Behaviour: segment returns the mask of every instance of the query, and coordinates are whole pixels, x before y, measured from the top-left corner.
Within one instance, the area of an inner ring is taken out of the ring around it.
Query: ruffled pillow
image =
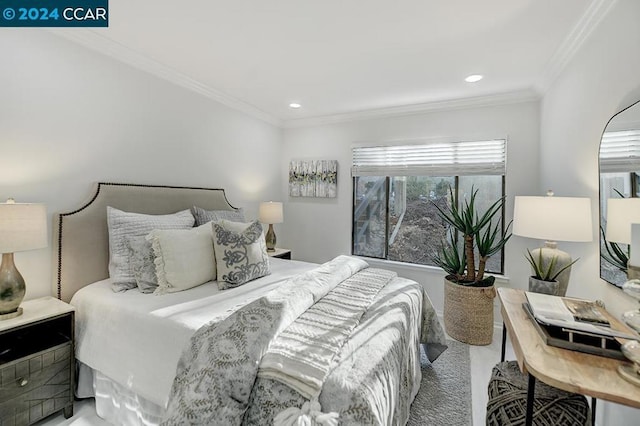
[[[216,264],[214,254],[211,226],[207,224],[190,230],[154,230],[146,237],[151,243],[155,257],[154,261],[158,285],[153,294],[163,294],[185,290],[216,279]]]

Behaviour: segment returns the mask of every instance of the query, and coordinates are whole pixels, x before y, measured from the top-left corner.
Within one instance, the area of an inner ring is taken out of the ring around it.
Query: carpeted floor
[[[452,425],[459,426],[472,425],[470,356],[468,345],[450,339],[447,343],[449,347],[432,365],[422,353],[422,378],[421,387],[411,407],[411,413],[408,426],[426,425],[431,426],[447,426]]]

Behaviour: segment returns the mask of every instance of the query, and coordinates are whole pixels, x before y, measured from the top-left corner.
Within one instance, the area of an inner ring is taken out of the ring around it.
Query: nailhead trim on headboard
[[[119,186],[128,187],[155,188],[178,189],[186,189],[214,191],[221,191],[224,198],[228,205],[234,208],[229,202],[223,189],[219,188],[187,187],[164,185],[133,184],[105,182],[99,182],[97,185],[97,190],[91,199],[81,207],[73,211],[59,214],[58,232],[57,263],[57,278],[56,282],[57,288],[57,298],[62,300],[62,241],[64,217],[74,215],[90,206],[98,197],[103,186]]]

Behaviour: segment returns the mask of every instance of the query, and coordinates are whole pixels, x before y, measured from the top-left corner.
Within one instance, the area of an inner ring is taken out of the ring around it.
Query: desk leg
[[[534,396],[535,390],[535,384],[536,380],[534,376],[528,373],[528,383],[527,400],[526,409],[525,426],[531,426],[533,421],[533,409],[535,394]]]
[[[595,426],[596,422],[596,405],[597,399],[593,397],[591,399],[591,411],[592,421],[592,425]]]
[[[507,335],[507,331],[506,326],[503,321],[502,339],[501,354],[501,362],[504,362],[505,360],[506,339]]]

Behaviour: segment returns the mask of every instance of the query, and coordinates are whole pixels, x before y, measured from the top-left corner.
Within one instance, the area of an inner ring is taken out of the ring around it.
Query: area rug
[[[422,380],[420,389],[412,405],[408,426],[445,426],[454,425],[459,426],[472,425],[471,389],[470,358],[468,345],[452,340],[447,340],[448,348],[432,365],[422,352],[421,357]]]

